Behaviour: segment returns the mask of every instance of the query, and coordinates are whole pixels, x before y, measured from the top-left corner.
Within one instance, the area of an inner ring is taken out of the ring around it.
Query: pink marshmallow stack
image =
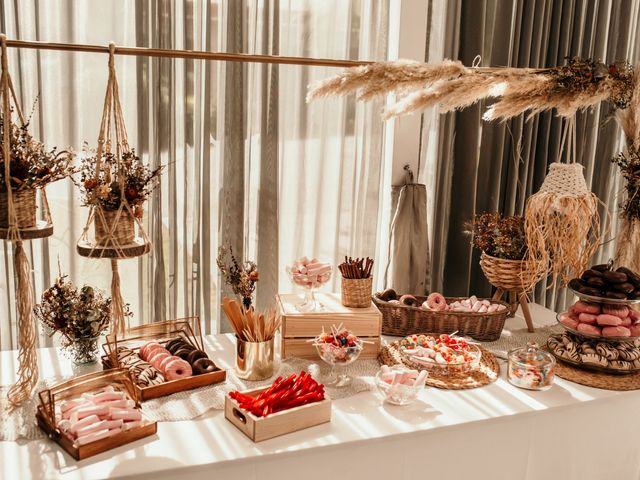
[[[306,257],[303,257],[292,264],[290,268],[290,273],[292,280],[295,284],[305,288],[315,288],[319,287],[328,281],[330,278],[332,268],[330,263],[320,262],[318,259],[314,258],[310,260]]]
[[[585,334],[609,337],[628,337],[640,336],[640,312],[635,311],[624,305],[618,305],[598,304],[582,301],[578,301],[566,312],[559,314],[559,322],[568,328]]]
[[[56,418],[58,428],[73,439],[75,444],[79,446],[112,436],[140,424],[142,418],[140,410],[135,407],[135,403],[124,391],[117,391],[112,387],[108,387],[98,392],[85,393],[80,397],[62,402],[56,406]]]

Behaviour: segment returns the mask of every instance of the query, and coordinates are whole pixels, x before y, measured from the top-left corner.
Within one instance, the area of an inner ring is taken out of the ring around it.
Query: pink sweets
[[[619,337],[640,336],[640,313],[623,305],[604,305],[582,301],[578,301],[566,312],[559,314],[559,322],[568,328],[584,334],[591,335],[609,337]]]
[[[136,407],[135,403],[125,392],[116,390],[112,387],[107,387],[95,393],[85,393],[80,397],[64,401],[56,406],[56,420],[58,428],[66,435],[73,439],[77,446],[83,445],[112,436],[139,425],[142,419],[140,410]]]
[[[306,257],[303,257],[292,264],[289,268],[289,272],[294,283],[304,288],[315,288],[319,287],[325,283],[330,279],[332,267],[330,263],[320,262],[318,259],[314,258],[310,260]]]

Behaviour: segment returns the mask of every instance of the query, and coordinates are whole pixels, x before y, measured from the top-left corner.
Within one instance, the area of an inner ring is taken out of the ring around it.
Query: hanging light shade
[[[566,164],[560,163],[553,163],[539,191],[528,199],[525,210],[525,227],[528,245],[527,259],[536,262],[541,270],[552,276],[552,287],[559,283],[562,287],[572,278],[580,275],[588,266],[589,260],[599,246],[600,240],[600,218],[598,212],[599,199],[588,189],[583,173],[582,165],[575,163]]]

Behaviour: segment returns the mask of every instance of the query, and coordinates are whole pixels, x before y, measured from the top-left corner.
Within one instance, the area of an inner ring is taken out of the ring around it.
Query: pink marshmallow
[[[573,307],[574,310],[579,313],[586,313],[597,314],[601,313],[601,309],[599,305],[586,302],[582,301],[578,301]]]
[[[597,315],[583,312],[578,315],[578,320],[582,323],[593,324],[591,325],[596,324],[597,320]]]
[[[606,337],[618,336],[619,337],[627,337],[631,335],[630,329],[625,327],[617,326],[607,326],[602,329],[602,335]]]
[[[80,420],[76,421],[71,420],[70,423],[69,430],[74,434],[77,430],[98,422],[101,421],[97,415],[91,415]]]
[[[112,431],[108,429],[104,429],[99,431],[90,433],[81,437],[78,437],[75,442],[78,445],[83,445],[102,439],[103,439],[115,434],[111,432],[118,432],[116,431]]]
[[[134,408],[130,409],[111,409],[110,412],[112,420],[121,419],[127,421],[133,421],[141,419],[141,412],[137,409]]]
[[[598,325],[603,326],[616,326],[620,325],[622,321],[621,318],[613,315],[605,314],[599,314],[597,317],[597,321]]]
[[[603,333],[602,332],[601,328],[595,325],[592,325],[584,323],[580,323],[577,328],[578,331],[586,334],[595,335],[600,335]]]
[[[105,429],[108,429],[107,420],[103,420],[93,423],[84,427],[76,429],[74,433],[75,433],[77,437],[81,437],[91,433]]]
[[[123,400],[125,397],[124,392],[104,392],[99,394],[95,395],[95,402],[98,403],[107,402],[117,400]]]

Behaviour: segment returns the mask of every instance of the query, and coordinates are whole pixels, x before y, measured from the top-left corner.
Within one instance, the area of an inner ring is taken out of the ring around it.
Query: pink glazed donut
[[[429,309],[437,311],[442,311],[447,309],[447,303],[445,298],[441,293],[434,292],[429,295],[426,301],[427,305]]]
[[[578,301],[572,308],[578,313],[588,313],[597,315],[597,314],[601,313],[601,308],[598,304],[594,304],[582,301]]]
[[[577,329],[579,322],[575,317],[568,312],[563,312],[565,313],[560,314],[560,322],[566,326],[572,329]]]
[[[601,328],[595,325],[591,325],[584,323],[580,323],[577,328],[578,331],[586,334],[595,335],[600,335],[603,333],[602,332]]]
[[[150,348],[156,346],[161,346],[159,343],[155,342],[151,341],[153,342],[148,342],[143,345],[142,346],[139,350],[139,357],[146,361],[149,355],[148,355],[150,351]]]
[[[149,363],[155,368],[160,371],[160,362],[166,358],[167,358],[171,357],[170,353],[164,352],[159,352],[161,353],[156,353],[152,356],[148,362]]]
[[[592,314],[588,313],[580,313],[578,316],[578,320],[583,323],[592,324],[596,324],[597,320],[597,315]]]
[[[192,369],[190,364],[184,360],[178,358],[167,363],[165,368],[163,372],[167,380],[169,381],[192,376]]]
[[[631,333],[629,329],[625,327],[617,326],[607,326],[602,329],[602,335],[606,337],[613,336],[623,337],[627,337],[631,335]]]
[[[164,352],[165,348],[158,343],[152,342],[151,344],[147,345],[145,349],[140,351],[141,355],[140,355],[143,360],[148,361],[157,353]]]
[[[629,308],[623,305],[603,305],[602,307],[603,313],[616,316],[623,319],[629,317]]]
[[[597,316],[597,321],[598,325],[603,326],[617,326],[621,324],[623,320],[619,317],[613,315],[605,314],[604,313]]]
[[[177,356],[170,356],[162,359],[159,364],[159,368],[158,369],[162,372],[166,371],[165,370],[167,365],[172,361],[181,358]]]

